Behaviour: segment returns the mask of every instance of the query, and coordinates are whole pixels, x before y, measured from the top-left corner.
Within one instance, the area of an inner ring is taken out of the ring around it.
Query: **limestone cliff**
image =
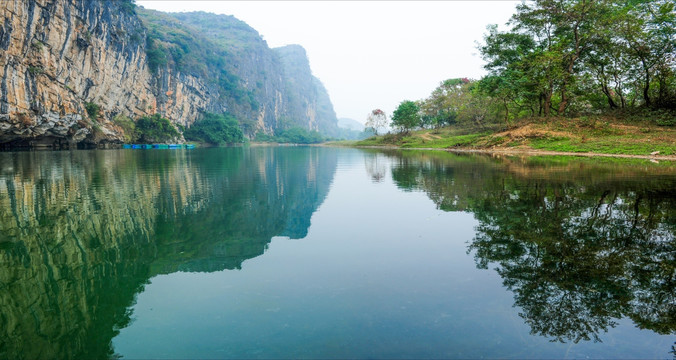
[[[286,77],[282,64],[258,33],[236,18],[207,14],[181,14],[171,15],[139,9],[129,0],[110,1],[88,0],[9,0],[0,2],[0,144],[20,145],[71,146],[75,144],[97,144],[123,141],[123,129],[113,121],[119,113],[135,120],[142,116],[160,113],[176,124],[188,127],[204,112],[231,113],[238,118],[246,134],[252,135],[260,131],[270,134],[281,125],[280,119],[290,118],[310,129],[323,129],[315,125],[316,101],[307,101],[299,112],[289,99]],[[190,49],[176,37],[167,36],[166,24],[199,48],[187,55]],[[92,118],[87,114],[86,104],[94,104],[100,108],[99,114]],[[215,30],[211,32],[202,31],[205,17]]]
[[[210,76],[217,78],[219,83],[212,91],[225,96],[226,109],[251,124],[243,130],[251,135],[256,131],[271,133],[276,129],[296,126],[334,136],[337,126],[337,119],[331,102],[323,85],[312,73],[305,49],[299,45],[291,45],[271,50],[256,30],[232,16],[218,15],[201,12],[165,14],[142,9],[139,14],[150,29],[158,31],[155,35],[164,39],[170,60],[174,60],[178,68],[197,70],[186,58],[208,58],[209,54],[199,55],[200,47],[208,47],[228,60],[223,63],[216,63],[218,69],[206,69]],[[168,36],[182,31],[191,37],[192,43],[188,43],[179,36]]]
[[[289,108],[291,113],[296,114],[291,120],[307,119],[307,123],[310,130],[316,130],[327,134],[334,135],[337,130],[337,118],[327,92],[321,81],[312,75],[309,62],[304,48],[298,45],[289,45],[274,49],[279,56],[282,62],[286,76],[286,88],[289,94],[290,100]],[[305,125],[301,122],[300,126]]]
[[[116,141],[120,130],[109,122],[113,114],[123,112],[134,116],[153,113],[155,102],[145,65],[144,32],[132,10],[121,7],[126,2],[116,2],[45,0],[17,1],[0,2],[0,53],[1,76],[0,81],[0,143],[14,141],[49,142]],[[104,109],[103,116],[90,121],[84,110],[84,103],[96,101]]]

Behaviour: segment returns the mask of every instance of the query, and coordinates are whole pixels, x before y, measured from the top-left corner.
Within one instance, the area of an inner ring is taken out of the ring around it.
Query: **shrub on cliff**
[[[240,143],[244,141],[244,137],[237,121],[233,116],[226,114],[221,115],[217,114],[205,113],[204,116],[184,132],[184,136],[187,140],[203,142],[218,145],[226,143]]]
[[[122,114],[118,114],[113,118],[113,122],[117,125],[122,129],[124,133],[123,135],[125,142],[130,143],[134,142],[137,138],[136,129],[136,125],[133,120],[126,116]]]
[[[89,102],[85,103],[85,108],[90,119],[94,120],[97,118],[100,111],[100,106],[97,104],[92,102]]]
[[[158,114],[153,114],[155,115],[141,117],[136,123],[136,132],[139,142],[166,142],[171,140],[180,136],[178,131],[168,119],[162,117]]]

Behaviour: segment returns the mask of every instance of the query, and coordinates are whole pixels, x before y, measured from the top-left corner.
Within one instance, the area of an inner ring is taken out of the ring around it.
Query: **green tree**
[[[513,117],[535,115],[541,116],[574,114],[580,111],[608,108],[612,109],[639,106],[654,108],[676,109],[676,60],[673,55],[676,51],[676,14],[673,1],[663,0],[637,0],[633,1],[611,0],[596,1],[586,0],[537,0],[520,4],[510,22],[512,29],[506,32],[499,32],[496,26],[490,26],[483,45],[479,49],[486,62],[485,68],[490,72],[481,82],[480,91],[501,104],[501,114],[507,123]]]
[[[219,114],[205,113],[200,120],[196,122],[184,132],[185,140],[190,140],[203,142],[218,145],[226,143],[240,143],[244,141],[244,136],[237,121],[233,116],[226,114]]]
[[[400,103],[397,109],[393,113],[392,118],[392,127],[398,128],[403,131],[408,132],[412,129],[422,126],[420,112],[420,107],[414,102],[409,100],[405,100]]]
[[[464,89],[463,85],[470,81],[466,79],[449,79],[444,81],[433,91],[429,97],[422,102],[421,107],[424,125],[436,128],[456,123],[460,106],[462,106]]]
[[[142,117],[136,121],[136,132],[138,136],[138,140],[141,142],[167,142],[179,137],[180,134],[170,121],[158,114],[153,114],[155,115]]]

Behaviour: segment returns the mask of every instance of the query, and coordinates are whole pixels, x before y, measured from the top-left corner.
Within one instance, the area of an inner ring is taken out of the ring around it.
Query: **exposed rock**
[[[233,77],[226,79],[236,92],[227,94],[205,74],[181,70],[173,62],[150,71],[146,44],[147,31],[129,0],[110,1],[88,0],[27,0],[0,2],[0,103],[0,143],[54,140],[54,144],[121,142],[123,138],[122,129],[111,122],[115,115],[122,114],[133,119],[159,113],[173,122],[188,127],[205,111],[217,113],[230,112],[239,119],[248,136],[260,131],[270,133],[281,125],[280,119],[290,119],[307,128],[327,132],[335,126],[335,113],[323,87],[311,74],[307,65],[299,74],[289,72],[256,31],[242,22],[231,17],[200,13],[174,14],[176,25],[201,34],[203,16],[215,21],[219,29],[199,35],[216,41],[244,35],[247,44],[220,49],[230,57],[223,60]],[[85,103],[95,103],[100,107],[99,122],[87,121]],[[292,93],[299,88],[288,86],[297,77],[306,93]],[[171,15],[159,13],[166,19]]]

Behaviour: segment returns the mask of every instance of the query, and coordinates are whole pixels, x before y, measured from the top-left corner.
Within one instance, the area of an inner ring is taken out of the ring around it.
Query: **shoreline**
[[[590,152],[561,152],[544,150],[530,149],[484,149],[462,148],[404,148],[397,146],[369,146],[347,145],[326,145],[329,146],[335,146],[374,149],[397,150],[413,150],[436,151],[442,151],[461,154],[474,153],[493,155],[497,155],[516,156],[520,155],[531,156],[566,156],[589,157],[603,157],[633,159],[643,159],[653,161],[669,161],[676,162],[676,155],[645,155],[623,154],[592,153]]]

